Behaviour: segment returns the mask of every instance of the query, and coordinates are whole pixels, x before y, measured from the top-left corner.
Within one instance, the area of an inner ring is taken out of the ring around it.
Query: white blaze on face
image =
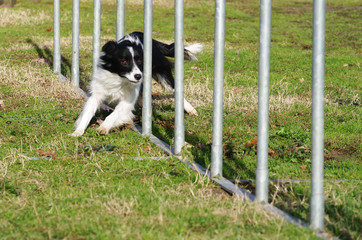
[[[130,81],[136,83],[141,82],[142,78],[143,75],[141,70],[138,67],[134,60],[134,51],[132,47],[128,47],[129,52],[130,51],[132,58],[131,56],[131,60],[130,64],[132,65],[132,69],[129,73],[125,74],[125,77]]]

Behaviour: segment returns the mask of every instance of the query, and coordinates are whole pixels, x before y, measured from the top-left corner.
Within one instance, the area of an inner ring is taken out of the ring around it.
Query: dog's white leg
[[[195,108],[184,98],[184,109],[189,115],[198,116],[198,114]]]
[[[84,106],[81,114],[77,120],[75,125],[76,125],[75,131],[71,134],[69,135],[76,137],[83,135],[83,134],[89,123],[92,118],[99,107],[101,102],[101,99],[97,97],[93,96],[90,96]]]
[[[104,135],[109,133],[109,131],[113,128],[121,126],[125,124],[131,124],[133,121],[134,114],[132,112],[134,108],[134,104],[132,104],[125,102],[121,101],[116,107],[112,113],[106,118],[97,130],[99,133]]]
[[[155,80],[159,82],[164,88],[167,92],[174,93],[175,90],[167,83],[167,81],[163,75],[159,74],[155,74],[154,76]],[[184,108],[185,112],[189,114],[189,115],[198,116],[198,114],[195,108],[184,98]]]

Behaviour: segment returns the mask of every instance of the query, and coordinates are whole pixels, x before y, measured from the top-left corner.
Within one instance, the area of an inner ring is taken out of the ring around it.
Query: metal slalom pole
[[[116,39],[117,41],[121,39],[124,35],[124,28],[125,10],[125,0],[117,0],[117,15],[116,32]]]
[[[214,79],[213,102],[213,130],[211,160],[211,177],[222,177],[223,152],[222,139],[223,115],[223,95],[224,61],[224,53],[225,31],[225,0],[215,0],[215,37],[214,70]]]
[[[181,150],[184,145],[185,138],[184,115],[184,42],[183,44],[184,36],[184,0],[175,0],[175,143],[174,150],[176,155],[181,154]]]
[[[101,0],[94,0],[93,3],[93,61],[92,76],[94,77],[96,70],[97,70],[97,66],[100,54],[100,40],[101,20]]]
[[[72,84],[75,86],[79,86],[79,0],[73,0],[73,11],[72,22],[73,20],[72,27],[72,61],[71,74]]]
[[[144,37],[143,41],[144,45],[144,51],[143,84],[143,98],[142,119],[142,134],[146,136],[150,136],[152,132],[152,0],[144,0]]]
[[[53,48],[54,46],[53,52],[54,50],[53,63],[53,71],[58,74],[60,78],[61,70],[61,62],[60,43],[60,0],[54,0],[53,3],[53,18],[54,24],[53,28],[54,34],[54,40],[53,38],[54,44]]]
[[[324,204],[323,181],[324,169],[323,171],[324,157],[324,73],[324,54],[325,32],[325,0],[314,0],[313,9],[313,39],[312,74],[312,140],[311,159],[312,163],[311,168],[311,190],[310,213],[310,225],[313,229],[317,229],[323,232],[324,226]]]
[[[260,19],[259,60],[258,101],[258,126],[257,149],[257,158],[256,181],[256,201],[268,203],[268,186],[269,182],[268,165],[268,137],[269,103],[269,92],[270,58],[270,46],[271,24],[271,0],[261,0],[260,13]]]

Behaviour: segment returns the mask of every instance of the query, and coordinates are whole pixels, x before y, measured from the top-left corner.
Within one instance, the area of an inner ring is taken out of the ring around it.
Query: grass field
[[[191,171],[175,158],[134,160],[135,157],[166,157],[164,153],[146,139],[126,127],[102,137],[96,133],[96,120],[81,138],[69,137],[84,101],[69,83],[61,83],[52,74],[53,33],[52,28],[52,0],[35,0],[31,1],[18,1],[14,8],[0,7],[0,238],[5,239],[37,239],[41,238],[96,239],[316,239],[312,231],[295,227],[263,211],[260,205],[240,201],[237,197],[228,195],[204,177]],[[334,0],[327,2],[326,28],[325,103],[325,219],[327,232],[342,239],[362,239],[361,180],[361,89],[361,3],[356,0]],[[312,1],[301,0],[289,1],[274,0],[272,12],[269,167],[272,179],[310,179],[311,109]],[[231,179],[254,179],[256,166],[257,106],[259,1],[230,0],[226,3],[224,130],[224,177]],[[185,63],[185,95],[198,111],[199,117],[185,116],[187,146],[184,155],[208,168],[210,164],[212,121],[214,2],[209,0],[191,1],[185,0],[185,43],[202,42],[206,48],[199,58],[199,62]],[[270,183],[270,203],[308,223],[310,182]],[[80,15],[80,60],[81,86],[86,90],[92,71],[92,0],[82,0]],[[153,134],[173,145],[174,104],[154,93],[153,112]],[[173,41],[174,13],[172,0],[154,0],[153,19],[153,37],[169,43]],[[62,74],[70,78],[71,50],[72,0],[63,0],[61,6]],[[102,44],[116,37],[115,0],[102,0]],[[126,33],[143,30],[143,0],[126,2]],[[242,187],[254,192],[254,182],[242,183]],[[153,93],[164,92],[158,86],[154,85]]]

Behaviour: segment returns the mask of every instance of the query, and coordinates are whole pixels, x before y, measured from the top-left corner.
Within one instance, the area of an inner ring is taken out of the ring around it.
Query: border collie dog
[[[101,134],[108,134],[111,129],[127,124],[132,124],[134,116],[132,112],[138,99],[142,87],[143,75],[143,33],[139,32],[134,32],[117,41],[110,41],[105,44],[101,50],[105,53],[100,57],[96,72],[90,84],[90,96],[84,106],[82,112],[76,122],[75,127],[75,131],[70,135],[76,137],[82,135],[93,117],[102,104],[106,103],[115,106],[114,110],[101,124],[97,130]],[[174,43],[168,45],[152,39],[152,77],[159,83],[169,92],[174,92],[174,79],[171,70],[172,65],[166,57],[174,57]],[[196,55],[204,49],[202,44],[197,43],[184,47],[184,60],[197,61]],[[191,104],[184,99],[184,103],[185,111],[191,115],[197,115],[197,112]]]

